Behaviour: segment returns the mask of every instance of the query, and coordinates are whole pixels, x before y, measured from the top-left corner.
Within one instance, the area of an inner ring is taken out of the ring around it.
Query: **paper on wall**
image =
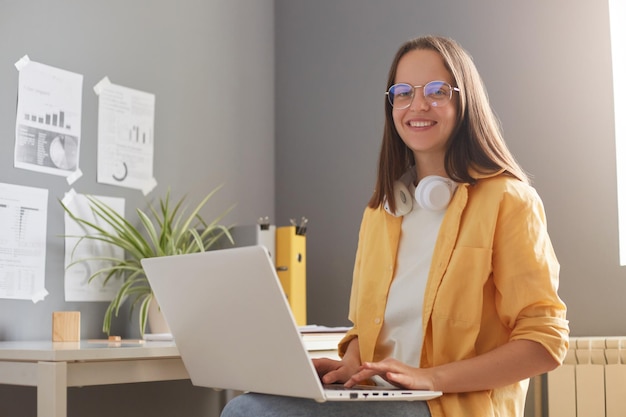
[[[73,265],[69,266],[73,262],[92,257],[110,257],[121,258],[125,255],[122,249],[96,240],[84,239],[79,242],[80,238],[71,236],[81,236],[94,231],[86,230],[72,219],[65,212],[65,301],[111,301],[122,284],[120,279],[112,278],[103,286],[104,277],[100,276],[89,282],[90,275],[111,263],[93,260],[79,262]],[[97,221],[93,215],[87,197],[82,194],[77,194],[73,189],[64,196],[63,203],[78,217],[97,224],[104,229],[112,231],[110,226]],[[121,198],[98,196],[93,196],[99,200],[123,215],[125,207],[125,200]]]
[[[82,102],[82,75],[31,61],[26,54],[15,65],[19,72],[18,103],[16,115],[14,162],[15,167],[54,175],[65,176],[69,184],[77,180],[82,174],[79,168]]]
[[[0,298],[30,300],[37,302],[41,300],[48,294],[45,288],[45,273],[48,190],[36,188],[0,183]]]
[[[114,84],[105,76],[93,89],[99,97],[98,124],[98,155],[97,182],[141,190],[145,196],[157,185],[153,175],[155,98],[154,94],[144,92]]]

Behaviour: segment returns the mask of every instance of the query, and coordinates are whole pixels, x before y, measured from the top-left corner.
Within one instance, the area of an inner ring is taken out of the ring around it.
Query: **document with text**
[[[16,117],[14,167],[55,175],[65,176],[70,184],[82,175],[79,168],[82,103],[82,75],[32,61],[25,55],[15,65],[19,72],[18,102]]]
[[[0,298],[31,300],[35,302],[42,300],[47,294],[45,287],[45,269],[46,251],[48,190],[36,188],[0,183]]]
[[[97,182],[141,190],[145,196],[157,185],[153,175],[155,97],[155,95],[114,84],[105,77],[93,88],[99,97],[98,124],[98,155]]]

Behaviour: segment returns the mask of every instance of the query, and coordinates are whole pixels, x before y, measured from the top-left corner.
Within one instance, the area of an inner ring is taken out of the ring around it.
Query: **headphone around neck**
[[[419,207],[433,211],[440,211],[446,209],[457,187],[456,183],[448,178],[435,175],[427,176],[420,180],[416,188],[414,185],[415,173],[414,169],[411,169],[398,180],[394,182],[394,196],[396,204],[396,210],[394,214],[390,209],[386,198],[383,207],[388,213],[396,217],[403,216],[411,211],[413,207],[413,196]]]

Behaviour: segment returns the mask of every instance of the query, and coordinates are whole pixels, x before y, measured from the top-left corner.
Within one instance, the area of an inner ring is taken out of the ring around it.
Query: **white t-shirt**
[[[422,312],[425,289],[435,244],[445,211],[433,211],[421,208],[414,200],[412,211],[403,217],[395,274],[389,292],[386,308],[383,327],[381,331],[380,340],[381,353],[386,357],[392,357],[414,367],[418,367],[420,358],[423,337],[422,330]]]

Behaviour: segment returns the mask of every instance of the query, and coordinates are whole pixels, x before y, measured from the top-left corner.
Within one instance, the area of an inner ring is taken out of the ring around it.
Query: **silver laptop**
[[[184,255],[150,258],[142,260],[142,264],[163,313],[170,328],[184,364],[194,385],[199,386],[308,398],[321,402],[331,400],[427,400],[440,396],[441,392],[369,387],[365,389],[341,389],[323,387],[303,342],[276,273],[275,268],[265,248],[261,246],[249,246]]]

